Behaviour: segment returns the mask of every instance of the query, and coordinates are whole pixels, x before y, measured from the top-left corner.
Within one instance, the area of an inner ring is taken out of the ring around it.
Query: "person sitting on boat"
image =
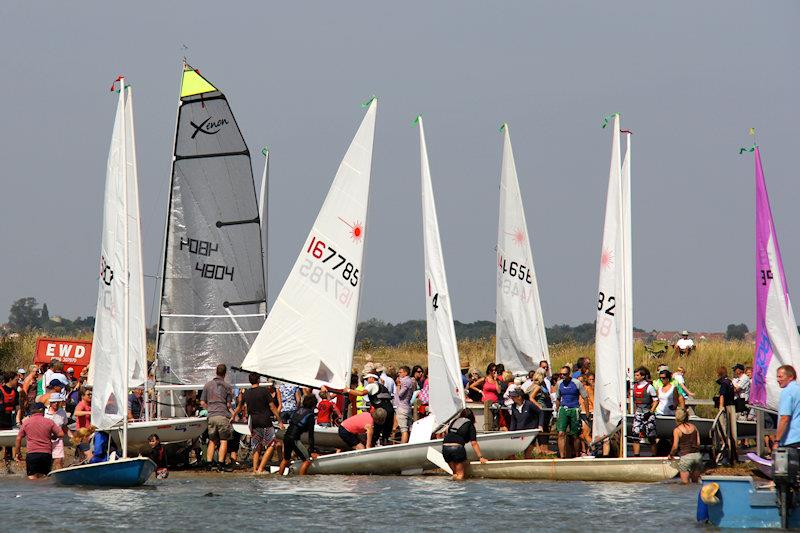
[[[445,433],[442,446],[442,456],[453,472],[453,480],[459,481],[464,479],[467,460],[465,445],[469,442],[481,463],[485,463],[489,461],[482,456],[475,427],[475,418],[471,409],[465,408],[459,414],[457,418],[450,423]]]
[[[498,402],[501,387],[498,382],[497,377],[497,365],[491,362],[487,367],[485,376],[479,379],[470,385],[470,389],[482,394],[482,399],[484,407],[484,431],[488,432],[496,429],[494,422],[494,413],[492,409]]]
[[[778,367],[777,374],[777,381],[781,388],[778,413],[778,426],[775,435],[776,442],[773,444],[773,448],[779,446],[787,446],[800,448],[800,385],[796,380],[797,376],[795,368],[789,364]]]
[[[694,483],[698,482],[699,478],[702,473],[704,466],[700,449],[700,436],[697,427],[688,420],[688,414],[686,410],[682,408],[678,408],[675,412],[676,427],[673,431],[673,442],[672,447],[669,453],[668,459],[672,461],[677,451],[680,458],[678,466],[681,482],[686,485],[690,480]]]
[[[367,383],[361,391],[349,389],[345,389],[345,393],[353,393],[359,396],[367,396],[369,399],[370,408],[374,410],[380,408],[384,409],[387,413],[385,421],[380,425],[376,427],[376,431],[373,438],[376,442],[380,439],[381,443],[385,445],[389,441],[394,423],[395,411],[392,402],[392,396],[388,389],[381,383],[378,375],[370,373],[365,376]]]
[[[520,388],[516,388],[509,393],[509,396],[513,402],[510,411],[509,431],[513,431],[531,429],[537,429],[539,426],[540,416],[540,411],[533,402],[528,399]],[[533,458],[533,450],[536,445],[535,440],[524,451],[525,460]]]
[[[657,435],[654,412],[658,404],[658,396],[655,388],[649,381],[650,374],[648,368],[640,367],[634,372],[634,380],[633,395],[634,409],[632,429],[632,435],[634,439],[632,446],[634,456],[640,456],[640,444],[646,439],[650,442],[652,455],[656,456],[656,439]]]
[[[144,403],[143,394],[144,390],[142,386],[135,386],[128,397],[128,405],[127,412],[128,420],[131,421],[141,420],[143,418],[144,410]]]
[[[314,395],[306,395],[301,401],[301,407],[295,411],[289,421],[289,425],[284,434],[283,441],[284,455],[279,467],[279,475],[282,475],[294,455],[303,462],[298,475],[305,475],[313,460],[316,456],[314,435],[315,417],[314,410],[318,401]],[[308,433],[308,454],[304,451],[301,441],[303,433]]]
[[[148,456],[156,465],[156,469],[155,471],[157,479],[165,479],[169,475],[166,449],[161,442],[157,434],[153,433],[148,438],[148,443],[150,446],[150,451]]]
[[[687,356],[691,354],[691,352],[695,350],[695,344],[693,340],[689,338],[689,334],[687,330],[682,330],[680,339],[674,344],[674,352],[676,356]]]
[[[580,436],[581,432],[580,411],[579,407],[588,397],[587,392],[581,381],[573,378],[568,365],[561,368],[562,380],[558,383],[556,401],[558,441],[559,452],[561,458],[573,457],[580,448]]]
[[[63,430],[53,421],[44,417],[45,405],[40,402],[35,402],[31,409],[31,415],[24,419],[16,437],[14,455],[17,461],[22,462],[21,446],[22,438],[26,438],[26,472],[28,479],[32,480],[44,477],[50,472],[52,465],[52,439],[65,436]]]
[[[364,449],[365,445],[360,441],[360,435],[366,435],[366,448],[372,447],[374,433],[375,429],[383,425],[387,417],[387,413],[383,408],[379,408],[372,412],[366,412],[350,417],[343,421],[338,430],[338,435],[345,443],[349,449]]]

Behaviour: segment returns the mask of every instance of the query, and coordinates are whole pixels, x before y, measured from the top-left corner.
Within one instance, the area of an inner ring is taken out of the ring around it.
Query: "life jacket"
[[[366,400],[364,396],[356,396],[356,405],[358,413],[360,413],[364,412],[365,408],[365,404]],[[354,390],[358,391],[362,390],[365,388],[361,385],[360,385]]]
[[[634,399],[634,404],[636,407],[645,408],[649,410],[652,404],[654,397],[649,393],[647,391],[650,385],[650,382],[645,382],[644,386],[635,385],[633,393]]]
[[[3,408],[2,412],[9,415],[13,413],[15,407],[16,393],[16,389],[12,389],[9,393],[7,390],[5,385],[0,386],[0,391],[2,391],[3,404]]]
[[[380,382],[377,382],[378,388],[378,392],[375,394],[368,394],[370,404],[374,409],[383,408],[388,411],[393,411],[392,401],[392,396],[387,387]]]
[[[454,442],[461,444],[466,444],[468,437],[470,420],[464,417],[460,417],[456,419],[449,425],[445,442]]]
[[[289,420],[289,426],[285,431],[284,435],[296,440],[299,439],[302,434],[310,429],[314,424],[314,411],[302,407],[293,413]]]

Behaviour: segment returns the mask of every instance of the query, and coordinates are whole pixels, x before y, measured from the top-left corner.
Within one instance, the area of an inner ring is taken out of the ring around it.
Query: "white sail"
[[[129,360],[130,374],[129,386],[144,384],[147,377],[146,327],[144,307],[144,293],[142,260],[140,208],[133,112],[133,100],[131,88],[128,87],[125,108],[125,125],[127,184],[127,202],[129,243],[128,248],[130,289],[129,294],[129,334],[130,356]]]
[[[295,263],[264,324],[242,364],[242,368],[286,381],[317,387],[325,385],[343,389],[349,384],[361,286],[363,282],[362,267],[377,100],[373,99],[359,128],[340,165],[327,196]]]
[[[593,435],[597,437],[609,434],[617,427],[624,413],[625,391],[623,375],[627,359],[624,352],[625,344],[623,331],[627,302],[625,292],[625,280],[628,261],[626,256],[624,224],[631,221],[623,215],[624,207],[621,170],[619,116],[614,114],[612,132],[612,149],[601,256],[596,320],[595,361],[596,372],[594,408]]]
[[[632,268],[631,182],[631,148],[632,134],[626,130],[626,150],[622,165],[621,175],[622,201],[623,238],[625,263],[624,288],[624,300],[626,304],[624,308],[624,323],[622,328],[623,350],[623,363],[626,370],[625,376],[626,382],[631,382],[633,377],[634,353],[633,330]]]
[[[101,429],[109,429],[127,418],[127,389],[126,354],[131,348],[125,344],[129,337],[128,311],[129,305],[126,285],[130,276],[129,263],[129,210],[128,201],[130,194],[132,177],[126,174],[129,170],[127,149],[129,145],[126,138],[127,134],[126,92],[122,78],[111,144],[107,166],[97,307],[95,321],[90,382],[93,388],[91,423]]]
[[[549,354],[532,254],[508,126],[504,125],[504,138],[500,185],[500,202],[497,249],[496,332],[496,362],[504,364],[505,368],[513,372],[527,371],[537,368],[540,361],[544,360],[549,363]]]
[[[464,408],[464,394],[460,370],[460,362],[454,329],[450,295],[447,284],[435,203],[433,193],[422,117],[418,117],[420,140],[421,174],[421,192],[423,219],[423,229],[425,276],[425,299],[426,303],[429,395],[429,408],[437,426],[446,422]]]

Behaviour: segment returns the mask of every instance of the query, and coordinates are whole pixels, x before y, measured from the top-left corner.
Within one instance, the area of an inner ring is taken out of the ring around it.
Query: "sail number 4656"
[[[354,287],[358,286],[359,276],[359,270],[341,254],[337,252],[334,248],[329,246],[324,242],[313,236],[309,245],[308,244],[307,252],[317,259],[322,259],[322,263],[329,263],[329,266],[334,272],[341,267],[340,274],[343,279],[349,281],[350,285]]]
[[[506,273],[513,278],[518,279],[532,285],[532,274],[530,269],[524,265],[521,264],[514,261],[509,262],[501,256],[498,261],[498,266],[504,274]]]

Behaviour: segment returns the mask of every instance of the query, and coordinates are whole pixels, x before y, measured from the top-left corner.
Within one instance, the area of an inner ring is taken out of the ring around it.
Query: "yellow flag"
[[[755,136],[755,128],[749,128],[749,135],[751,136]]]

